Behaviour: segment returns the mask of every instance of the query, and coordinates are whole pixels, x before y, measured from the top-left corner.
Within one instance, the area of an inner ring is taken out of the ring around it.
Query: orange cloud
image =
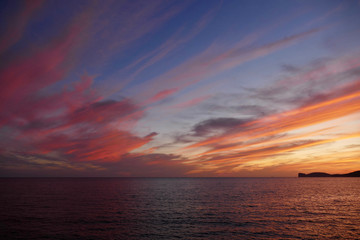
[[[221,154],[213,154],[202,156],[192,159],[191,164],[195,166],[193,171],[189,172],[189,174],[199,173],[216,174],[224,174],[224,176],[248,169],[266,169],[269,165],[265,162],[270,162],[272,170],[287,172],[292,170],[296,172],[307,167],[315,169],[327,164],[336,164],[345,167],[348,162],[347,170],[355,167],[359,167],[358,156],[357,152],[343,152],[326,156],[324,155],[320,157],[307,159],[306,162],[301,156],[301,150],[328,143],[354,138],[360,138],[360,133],[354,133],[335,138],[319,140],[310,140],[304,141],[286,142],[278,144],[272,144],[270,141],[269,145],[253,148],[240,150]]]
[[[221,141],[230,142],[236,138],[243,138],[247,140],[263,137],[267,137],[287,132],[293,130],[332,120],[341,117],[358,112],[360,109],[360,82],[359,80],[354,83],[341,89],[336,89],[335,91],[343,92],[343,95],[307,106],[281,113],[269,116],[246,123],[242,124],[237,128],[233,129],[232,133],[228,133],[224,135],[207,139],[191,145],[185,148],[193,148],[213,144]]]

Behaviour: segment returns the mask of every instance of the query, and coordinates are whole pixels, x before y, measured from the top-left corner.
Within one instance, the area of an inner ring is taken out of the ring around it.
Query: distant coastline
[[[298,177],[360,177],[360,171],[356,171],[352,172],[344,174],[330,174],[322,172],[315,172],[308,174],[302,173],[298,173]]]

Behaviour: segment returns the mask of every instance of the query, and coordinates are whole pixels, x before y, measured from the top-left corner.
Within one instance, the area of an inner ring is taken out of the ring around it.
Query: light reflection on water
[[[16,238],[34,239],[38,238],[61,239],[172,239],[178,238],[189,239],[269,239],[273,238],[288,239],[357,239],[360,235],[360,178],[152,178],[88,178],[72,179],[45,178],[41,179],[0,179],[0,235],[7,239]]]

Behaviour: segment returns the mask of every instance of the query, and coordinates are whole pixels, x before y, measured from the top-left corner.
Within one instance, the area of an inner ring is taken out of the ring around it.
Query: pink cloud
[[[27,105],[23,107],[23,112],[12,119],[11,124],[17,134],[8,138],[16,138],[17,146],[11,146],[10,142],[6,143],[9,149],[16,148],[24,144],[33,148],[26,150],[31,153],[44,154],[54,153],[58,156],[76,161],[95,161],[100,162],[117,161],[121,160],[121,156],[150,142],[157,134],[151,133],[144,137],[138,137],[130,132],[130,126],[126,125],[126,130],[119,130],[117,126],[126,124],[126,122],[135,122],[142,117],[141,112],[136,105],[133,104],[126,99],[121,101],[102,100],[97,98],[90,85],[92,81],[90,77],[84,77],[82,81],[74,85],[73,90],[67,90],[57,94],[48,96],[31,101]],[[18,123],[15,119],[22,119]]]
[[[150,99],[150,103],[159,101],[164,99],[165,98],[166,98],[171,95],[177,92],[179,90],[176,88],[172,88],[174,89],[169,89],[163,90],[159,92],[154,96]]]
[[[85,11],[71,23],[65,33],[33,54],[23,57],[19,56],[16,60],[9,63],[0,70],[0,127],[6,125],[13,131],[8,133],[6,145],[9,151],[15,151],[26,144],[27,148],[22,150],[34,153],[48,154],[52,152],[60,156],[67,157],[72,160],[91,161],[111,161],[120,160],[121,155],[125,154],[151,141],[157,135],[153,133],[143,137],[137,137],[130,132],[132,124],[142,117],[143,111],[128,99],[123,99],[119,101],[105,100],[92,88],[93,78],[86,75],[79,81],[66,86],[59,90],[54,89],[42,90],[64,79],[69,70],[74,64],[74,50],[82,38],[88,24],[82,25],[88,19],[90,12]],[[156,101],[166,96],[166,93],[161,93],[156,97]],[[120,127],[128,129],[120,131]],[[0,150],[3,143],[0,142]]]
[[[152,133],[144,137],[136,137],[128,132],[111,129],[100,129],[100,131],[89,133],[84,132],[77,136],[57,135],[50,135],[45,140],[38,143],[35,150],[42,154],[46,154],[54,151],[61,155],[74,161],[91,161],[106,162],[119,161],[123,155],[133,150],[138,148],[151,141],[156,134],[157,133]]]
[[[63,80],[71,69],[75,67],[75,59],[78,53],[79,42],[84,43],[83,34],[88,28],[87,20],[91,15],[91,10],[83,11],[83,12],[70,21],[59,35],[43,46],[39,47],[36,51],[32,50],[26,49],[11,61],[4,65],[0,70],[0,110],[2,113],[0,116],[0,127],[6,124],[19,122],[23,124],[33,120],[40,113],[51,108],[61,113],[64,106],[63,102],[67,102],[67,106],[79,104],[79,100],[83,103],[84,99],[79,99],[80,97],[71,96],[73,102],[69,103],[67,98],[75,92],[66,90],[58,92],[46,93],[45,88]],[[86,79],[80,83],[84,84],[72,86],[79,91],[92,84],[92,79]]]
[[[39,52],[25,58],[12,62],[3,69],[0,70],[0,110],[5,111],[9,108],[19,105],[26,97],[47,86],[58,81],[62,80],[66,72],[66,69],[63,63],[72,48],[74,41],[77,36],[78,28],[74,26],[66,35],[59,39],[54,43],[43,49]]]

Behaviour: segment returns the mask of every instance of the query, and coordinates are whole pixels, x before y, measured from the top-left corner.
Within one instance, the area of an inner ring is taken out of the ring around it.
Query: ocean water
[[[13,178],[2,178],[0,182],[0,239],[360,239],[360,178]]]

